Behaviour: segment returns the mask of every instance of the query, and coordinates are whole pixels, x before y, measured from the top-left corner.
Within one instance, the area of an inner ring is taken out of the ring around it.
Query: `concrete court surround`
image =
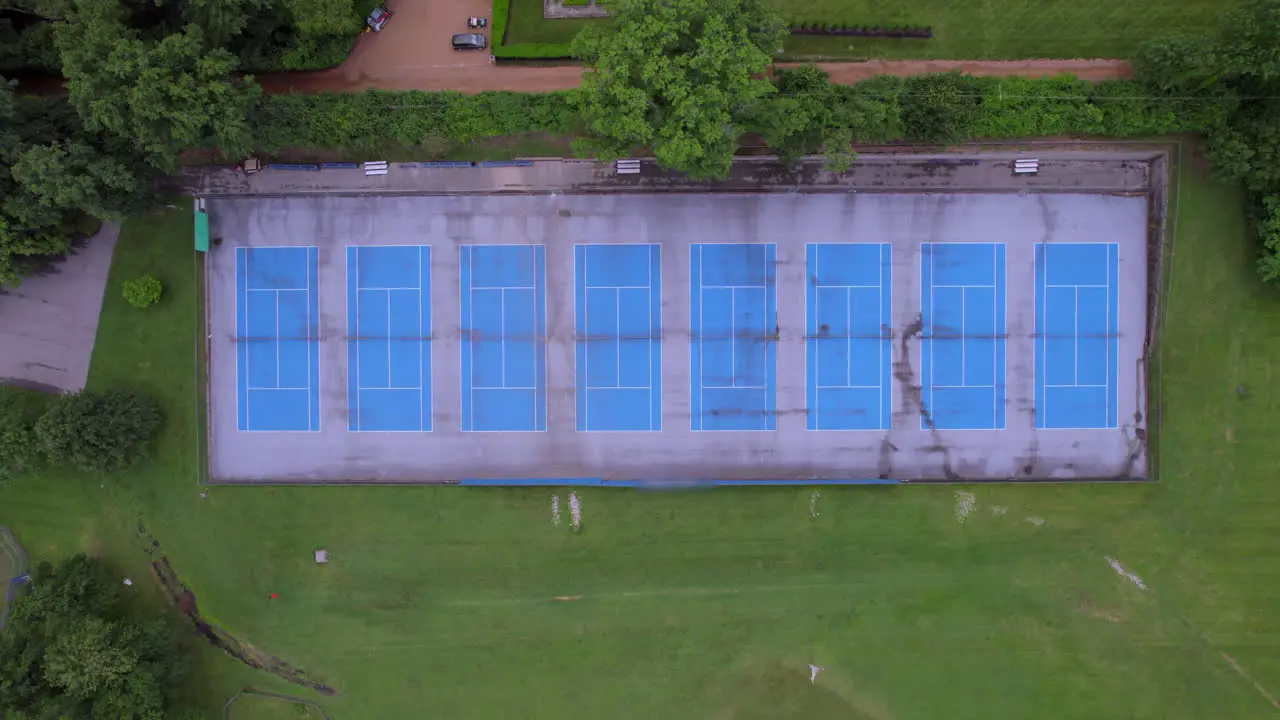
[[[431,482],[514,478],[642,480],[1055,479],[1140,478],[1146,475],[1146,374],[1142,356],[1147,324],[1147,198],[1138,195],[1011,193],[820,194],[762,193],[758,194],[573,194],[484,196],[217,198],[208,201],[214,235],[223,239],[208,260],[210,478],[216,482]],[[483,245],[545,245],[545,431],[483,432],[462,430],[461,247]],[[575,250],[581,243],[660,245],[660,430],[629,432],[580,430],[577,394],[580,326],[575,325]],[[691,245],[723,243],[773,246],[776,304],[771,429],[692,429],[691,343]],[[429,383],[431,414],[428,432],[352,432],[349,416],[348,246],[429,246]],[[260,432],[239,430],[236,248],[316,247],[319,431]],[[885,288],[891,287],[891,322],[881,346],[891,365],[886,412],[889,429],[810,430],[806,289],[814,281],[805,258],[813,244],[885,244]],[[1042,338],[1036,327],[1046,282],[1036,271],[1041,244],[1115,244],[1114,305],[1118,306],[1108,425],[1100,429],[1039,429],[1034,403],[1047,392],[1034,364]],[[986,331],[1002,348],[997,429],[953,429],[931,418],[929,372],[921,372],[931,310],[921,303],[955,300],[922,286],[922,254],[942,244],[1000,246],[1004,324]]]

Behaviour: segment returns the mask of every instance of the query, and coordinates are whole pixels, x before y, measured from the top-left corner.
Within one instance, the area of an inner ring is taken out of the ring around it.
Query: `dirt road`
[[[349,60],[337,68],[318,72],[259,75],[257,80],[267,92],[288,92],[355,91],[373,88],[389,90],[454,90],[471,93],[493,90],[536,92],[570,89],[578,86],[583,69],[576,66],[544,67],[490,66],[487,55],[470,53],[471,57],[479,57],[483,64],[413,66],[405,64],[379,65],[373,61],[381,55],[365,51],[358,47]],[[1130,76],[1132,69],[1124,60],[1097,59],[1089,60],[950,61],[880,61],[820,64],[836,83],[850,84],[882,74],[902,76],[956,70],[976,75],[1043,77],[1069,73],[1090,81]],[[360,44],[383,38],[365,35]]]
[[[335,69],[314,72],[262,74],[256,78],[267,92],[357,91],[372,88],[391,90],[454,90],[471,93],[493,90],[540,92],[577,88],[583,69],[577,66],[533,67],[492,65],[487,51],[453,51],[449,40],[453,34],[467,32],[467,16],[487,16],[491,9],[490,0],[394,0],[388,5],[394,15],[381,32],[361,35],[348,59]],[[881,61],[820,64],[837,83],[850,84],[881,74],[906,75],[957,70],[977,75],[1007,75],[1048,76],[1069,73],[1090,81],[1129,76],[1132,68],[1123,60],[1092,60],[946,61]]]

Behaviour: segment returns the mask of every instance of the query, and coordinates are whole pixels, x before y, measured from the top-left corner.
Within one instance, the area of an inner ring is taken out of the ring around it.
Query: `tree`
[[[46,682],[78,700],[88,700],[108,689],[119,685],[136,667],[139,658],[122,641],[122,628],[97,617],[89,616],[70,621],[60,634],[54,638],[45,651],[43,669]]]
[[[214,145],[230,156],[245,153],[250,144],[246,114],[260,91],[249,79],[235,79],[236,57],[222,49],[206,50],[201,29],[194,25],[150,43],[124,24],[120,5],[100,0],[77,0],[67,22],[59,26],[56,36],[71,99],[87,129],[127,142],[153,166],[165,170],[176,169],[182,150]]]
[[[12,176],[44,207],[60,209],[78,208],[96,217],[106,220],[121,221],[128,210],[138,208],[145,204],[151,188],[137,169],[80,141],[63,141],[47,144],[30,146],[19,156],[12,168]]]
[[[761,0],[622,0],[613,8],[614,22],[609,26],[591,26],[574,40],[574,53],[588,64],[576,102],[588,136],[574,144],[576,151],[609,160],[628,154],[635,148],[651,147],[661,166],[682,171],[698,180],[726,177],[745,122],[757,111],[756,104],[775,90],[764,76],[772,53],[780,48],[785,32],[781,18]]]
[[[46,562],[38,566],[29,585],[30,593],[16,602],[6,629],[0,636],[0,713],[15,713],[22,717],[109,720],[159,720],[173,713],[178,682],[185,671],[185,663],[167,618],[132,615],[120,602],[118,581],[98,559],[76,554],[55,567]]]
[[[34,434],[23,408],[18,404],[14,395],[0,395],[0,482],[31,471],[40,464],[39,449],[34,441]]]
[[[1139,54],[1135,77],[1158,95],[1168,96],[1172,105],[1184,116],[1197,113],[1198,124],[1206,131],[1205,151],[1218,177],[1243,184],[1249,192],[1250,218],[1259,243],[1258,271],[1265,282],[1280,284],[1280,223],[1276,198],[1280,197],[1280,99],[1280,17],[1280,0],[1246,0],[1230,13],[1215,34],[1199,38],[1160,38],[1145,45]]]
[[[145,453],[145,447],[160,424],[160,414],[154,402],[142,395],[125,391],[110,391],[101,394],[84,391],[63,396],[35,424],[35,435],[52,462],[68,462],[82,469],[94,471],[111,471],[127,466]]]
[[[905,79],[901,99],[903,124],[907,136],[924,142],[951,143],[968,138],[979,113],[981,97],[981,88],[979,79],[958,72],[912,76]]]

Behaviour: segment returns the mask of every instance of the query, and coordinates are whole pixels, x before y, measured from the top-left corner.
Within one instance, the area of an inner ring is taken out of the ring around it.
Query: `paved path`
[[[720,192],[899,192],[1014,191],[1120,193],[1145,191],[1150,185],[1149,162],[1161,149],[1136,147],[1101,151],[1040,149],[1035,155],[1042,161],[1038,174],[1014,177],[1009,168],[1012,158],[1027,155],[1016,150],[940,155],[861,153],[851,170],[839,174],[823,171],[821,157],[808,160],[793,170],[782,169],[772,158],[737,158],[727,179],[716,183],[697,183],[645,160],[638,175],[616,175],[612,165],[588,160],[535,160],[524,166],[453,168],[427,168],[418,163],[393,163],[387,175],[367,176],[360,170],[328,169],[316,173],[268,169],[250,176],[223,167],[185,167],[181,175],[169,177],[170,191],[204,197],[281,197],[297,195],[468,195],[587,193]],[[941,162],[961,157],[966,162]]]
[[[0,290],[0,382],[53,392],[81,390],[86,382],[111,261],[119,230],[115,224],[104,223],[99,233],[63,261],[55,264],[48,274],[27,279],[19,287]]]

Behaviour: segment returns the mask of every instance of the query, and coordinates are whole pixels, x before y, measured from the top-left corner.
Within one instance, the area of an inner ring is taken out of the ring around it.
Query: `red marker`
[[[277,599],[278,595],[275,593],[271,593],[270,598],[274,600],[275,599]]]

